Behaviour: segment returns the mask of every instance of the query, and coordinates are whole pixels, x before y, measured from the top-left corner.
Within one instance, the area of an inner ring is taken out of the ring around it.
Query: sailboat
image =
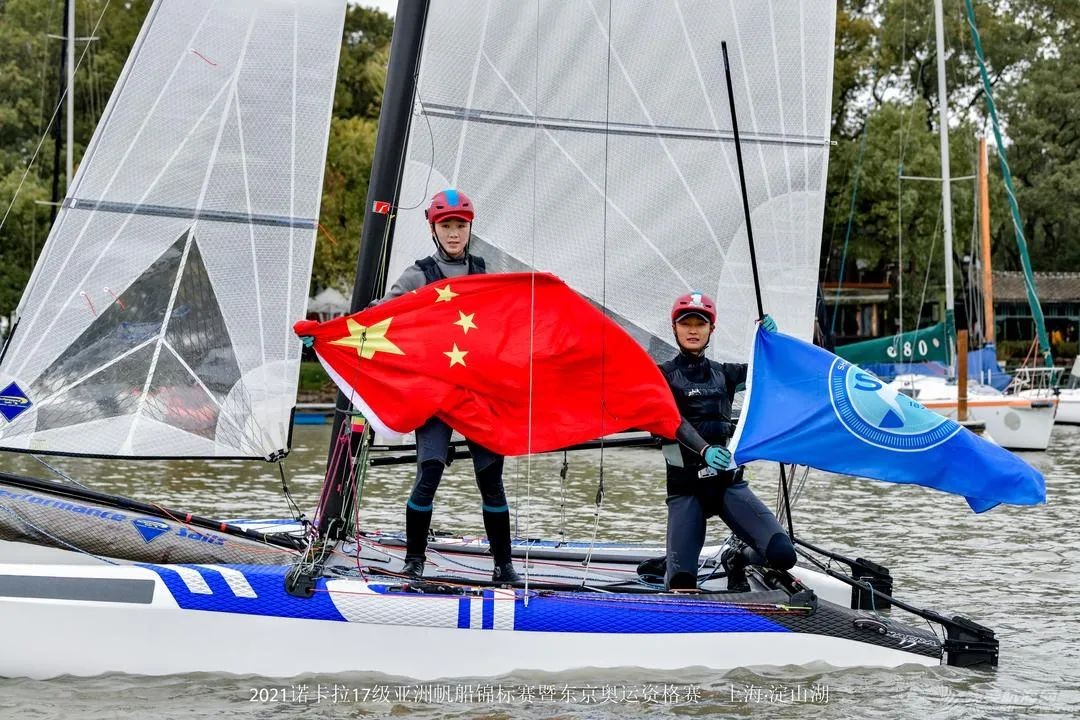
[[[923,374],[907,373],[896,376],[891,384],[896,390],[910,395],[926,407],[952,419],[963,420],[971,419],[984,425],[987,433],[995,442],[1008,449],[1045,451],[1049,445],[1058,403],[1056,397],[1027,397],[1020,395],[1007,395],[991,385],[968,382],[966,366],[967,354],[965,347],[962,358],[955,352],[951,337],[947,339],[949,354],[956,358],[957,380]],[[942,174],[942,197],[945,274],[946,328],[955,327],[952,252],[952,217],[948,130],[949,116],[945,66],[945,50],[941,2],[935,0],[935,14],[938,72],[939,128]],[[988,203],[985,190],[986,162],[985,145],[980,147],[979,171],[982,203]],[[988,248],[988,235],[983,239]],[[984,262],[989,263],[988,250]]]
[[[485,542],[448,539],[429,547],[440,554],[439,573],[418,582],[401,579],[402,540],[357,529],[350,484],[367,470],[368,430],[340,403],[327,479],[316,524],[228,524],[52,481],[0,475],[0,633],[5,639],[0,675],[42,677],[120,672],[158,674],[204,671],[285,676],[316,672],[376,671],[424,679],[587,667],[677,668],[822,662],[835,666],[995,665],[998,647],[993,631],[966,619],[915,608],[891,596],[888,570],[802,542],[806,555],[848,565],[841,574],[821,560],[788,574],[753,570],[750,593],[729,593],[714,558],[702,556],[699,593],[669,593],[639,577],[635,567],[656,550],[624,545],[527,540],[515,545],[527,583],[512,587],[475,580]],[[753,290],[735,162],[736,138],[724,108],[719,41],[727,40],[734,60],[733,102],[746,109],[747,182],[767,305],[782,327],[810,335],[825,187],[835,5],[831,0],[690,4],[566,3],[436,0],[402,3],[397,14],[353,307],[362,307],[403,264],[429,252],[427,228],[417,207],[433,187],[461,184],[486,211],[473,239],[491,270],[548,269],[602,307],[658,358],[671,353],[666,306],[673,291],[696,285],[718,290],[729,318],[716,336],[716,357],[744,360],[753,337]],[[0,361],[5,410],[0,445],[7,450],[107,457],[283,458],[287,450],[300,347],[288,326],[303,315],[344,4],[339,0],[156,0],[144,25],[21,304],[19,324]],[[55,555],[14,563],[7,552],[45,546]],[[915,614],[916,625],[890,616],[890,606]]]

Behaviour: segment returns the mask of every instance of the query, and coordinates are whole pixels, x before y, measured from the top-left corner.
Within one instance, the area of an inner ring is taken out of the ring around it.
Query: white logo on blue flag
[[[867,442],[878,447],[904,451],[919,451],[931,448],[947,440],[960,431],[961,427],[958,423],[927,409],[911,398],[895,390],[870,373],[840,358],[836,358],[830,367],[829,378],[830,397],[837,417],[849,432]]]
[[[930,411],[911,398],[895,391],[870,373],[822,349],[781,333],[759,329],[754,344],[747,393],[737,430],[730,446],[737,464],[765,460],[806,465],[827,471],[900,483],[912,483],[964,496],[973,510],[980,513],[1002,503],[1029,505],[1046,502],[1045,480],[1037,470],[1013,454],[973,434],[954,421]]]

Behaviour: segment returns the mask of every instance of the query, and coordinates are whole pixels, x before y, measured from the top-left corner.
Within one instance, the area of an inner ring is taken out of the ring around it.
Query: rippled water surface
[[[1080,427],[1057,427],[1050,452],[1023,455],[1047,475],[1048,505],[1032,508],[1001,507],[977,517],[961,499],[922,489],[812,473],[796,506],[795,529],[808,540],[849,555],[867,557],[892,569],[898,596],[918,606],[965,615],[996,630],[1001,643],[1001,666],[993,672],[938,668],[832,670],[828,668],[783,666],[717,672],[694,669],[666,673],[641,669],[514,674],[502,677],[416,685],[407,679],[370,674],[310,677],[286,680],[202,674],[156,678],[120,675],[46,681],[0,678],[0,717],[38,718],[327,717],[489,718],[683,716],[787,718],[955,718],[1074,717],[1080,714],[1080,570],[1080,542],[1073,515],[1080,499]],[[610,450],[571,454],[566,482],[559,480],[562,455],[507,462],[506,481],[519,536],[588,539],[596,529],[597,539],[662,543],[664,523],[662,460],[655,450]],[[279,517],[289,515],[276,467],[229,462],[107,463],[69,459],[56,462],[63,471],[98,489],[215,517]],[[413,469],[409,466],[372,469],[365,488],[361,518],[367,529],[400,529]],[[468,462],[454,464],[438,494],[434,527],[457,533],[483,533],[478,496]],[[300,507],[310,515],[321,481],[328,431],[322,427],[297,427],[287,486]],[[775,502],[775,469],[756,468],[752,483],[766,503]],[[29,457],[4,457],[5,470],[41,475],[48,472]],[[593,503],[602,466],[606,495],[598,516]],[[717,541],[727,533],[718,523],[711,528]],[[283,652],[314,652],[311,648],[282,648]]]

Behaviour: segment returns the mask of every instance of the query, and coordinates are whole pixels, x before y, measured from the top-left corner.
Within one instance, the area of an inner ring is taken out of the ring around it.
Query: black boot
[[[410,578],[419,580],[423,578],[425,562],[423,558],[411,557],[407,556],[402,570],[402,574]]]
[[[410,504],[406,509],[406,558],[415,558],[421,561],[425,560],[426,549],[432,516],[431,510],[423,511],[414,509]]]
[[[727,577],[727,588],[729,592],[747,592],[751,590],[745,571],[747,564],[741,543],[736,543],[726,548],[721,555],[720,561]]]
[[[492,578],[493,582],[511,584],[520,582],[520,577],[515,570],[512,561],[508,561],[500,564],[497,562],[494,568]]]
[[[513,567],[511,549],[510,516],[509,511],[492,512],[484,509],[483,514],[484,522],[488,537],[490,551],[494,558],[494,570],[492,578],[494,582],[518,582],[520,578]]]

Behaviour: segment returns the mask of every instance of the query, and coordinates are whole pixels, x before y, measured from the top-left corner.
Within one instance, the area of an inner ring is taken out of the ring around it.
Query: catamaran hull
[[[508,589],[482,589],[473,594],[415,594],[358,579],[320,581],[312,598],[295,598],[283,592],[284,569],[249,566],[115,566],[109,567],[0,565],[0,633],[5,639],[5,652],[0,655],[0,676],[41,678],[118,672],[153,675],[211,671],[285,678],[301,674],[373,671],[424,680],[448,677],[488,677],[516,670],[564,671],[579,668],[645,667],[665,670],[695,666],[723,669],[739,666],[821,663],[837,666],[939,665],[942,652],[938,639],[928,632],[821,602],[814,612],[789,611],[769,603],[734,604],[710,600],[558,592],[543,595]]]

